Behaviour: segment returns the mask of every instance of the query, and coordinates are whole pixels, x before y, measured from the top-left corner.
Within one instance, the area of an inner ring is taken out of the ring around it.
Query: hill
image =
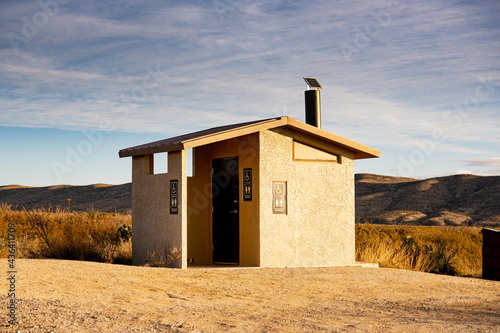
[[[45,187],[30,187],[14,185],[0,187],[0,203],[11,204],[13,209],[35,209],[43,207],[60,207],[67,210],[68,203],[68,199],[70,199],[71,210],[80,211],[86,211],[90,210],[110,212],[126,212],[131,210],[131,183],[119,185],[98,184],[83,186],[62,185]]]
[[[496,226],[500,225],[500,176],[494,176],[456,175],[422,180],[410,178],[392,177],[367,174],[359,174],[355,175],[356,183],[356,207],[357,223],[364,223],[427,225],[459,225]]]
[[[412,178],[396,177],[367,174],[357,174],[355,178],[356,182],[356,219],[358,223],[396,224],[411,225],[457,225],[500,226],[500,176],[489,177],[470,175],[460,175],[441,177],[422,180]],[[71,209],[81,211],[92,210],[112,212],[131,212],[131,183],[120,185],[97,184],[85,186],[73,186],[65,185],[45,187],[30,187],[13,185],[0,187],[0,203],[10,204],[17,209],[32,209],[44,206],[59,206],[66,209],[68,203],[66,199],[71,199]]]

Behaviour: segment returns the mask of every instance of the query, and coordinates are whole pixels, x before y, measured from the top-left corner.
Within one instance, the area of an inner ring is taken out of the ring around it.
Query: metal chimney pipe
[[[321,111],[320,94],[320,90],[314,89],[316,90],[305,90],[305,109],[306,115],[305,119],[307,124],[320,128],[321,128]]]

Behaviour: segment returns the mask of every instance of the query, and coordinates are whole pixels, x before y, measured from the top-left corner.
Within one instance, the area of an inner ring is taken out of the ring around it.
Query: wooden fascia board
[[[182,143],[185,149],[201,146],[213,143],[231,139],[242,136],[259,132],[265,130],[274,128],[286,125],[287,121],[288,120],[284,119],[289,117],[283,117],[279,119],[275,119],[259,123],[236,128],[224,131],[195,138],[188,140],[183,141]]]
[[[161,145],[161,144],[156,145],[152,143],[146,147],[130,148],[119,151],[119,156],[122,157],[137,156],[165,152],[169,152],[182,150],[205,145],[254,133],[264,130],[278,127],[286,125],[288,117],[282,117],[279,119],[273,119],[222,131],[190,139],[183,140],[179,142]]]
[[[292,118],[288,118],[288,124],[290,127],[307,134],[315,136],[322,139],[333,143],[334,144],[354,152],[354,158],[357,159],[372,158],[376,158],[380,156],[380,152],[376,149],[370,147],[345,138],[304,123],[297,121]]]
[[[192,148],[226,140],[270,129],[286,126],[309,135],[316,137],[354,152],[354,159],[374,158],[380,156],[380,151],[315,127],[301,122],[287,116],[284,116],[278,119],[273,119],[231,129],[177,142],[156,145],[152,143],[146,147],[142,146],[136,149],[132,148],[124,149],[119,152],[120,157],[136,156],[166,152],[177,151]]]
[[[118,153],[120,158],[134,156],[138,156],[158,153],[167,152],[178,151],[184,149],[182,143],[173,143],[175,144],[161,145],[156,146],[152,145],[148,147],[137,148],[137,149],[130,148],[122,150]]]

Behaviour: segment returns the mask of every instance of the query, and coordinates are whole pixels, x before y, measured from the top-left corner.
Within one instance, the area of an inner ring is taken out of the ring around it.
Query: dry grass
[[[82,260],[105,262],[130,263],[131,259],[131,245],[130,234],[122,233],[123,225],[131,225],[131,216],[113,213],[87,212],[83,213],[77,212],[68,213],[58,209],[53,210],[49,208],[45,209],[17,211],[12,210],[9,205],[1,205],[0,210],[0,228],[2,235],[0,245],[0,255],[5,258],[7,254],[7,227],[9,223],[16,224],[16,246],[19,258],[48,258]]]
[[[356,258],[361,261],[378,263],[382,267],[390,267],[427,272],[431,271],[432,265],[432,259],[428,256],[421,252],[415,255],[408,249],[389,239],[385,239],[377,243],[371,242],[362,246],[356,246]]]
[[[397,226],[358,224],[356,228],[356,259],[362,261],[377,262],[383,267],[392,267],[461,276],[480,277],[482,272],[482,239],[481,228],[473,227],[440,227],[418,226]]]
[[[68,213],[58,209],[54,210],[47,209],[15,211],[8,205],[1,205],[0,210],[0,257],[8,257],[8,223],[15,224],[17,256],[21,258],[50,258],[95,261],[113,263],[130,264],[132,255],[131,236],[131,216],[114,213],[88,212],[82,213],[76,212]],[[414,226],[397,226],[358,224],[356,228],[356,260],[379,263],[383,267],[389,267],[462,276],[481,277],[481,268],[482,240],[481,229],[474,227],[436,227]],[[151,265],[167,266],[180,257],[179,249],[166,247],[151,254]]]
[[[148,252],[148,256],[149,258],[146,262],[146,266],[153,267],[172,267],[173,262],[178,259],[182,258],[181,248],[176,247],[172,247],[165,245],[162,251],[156,251]]]

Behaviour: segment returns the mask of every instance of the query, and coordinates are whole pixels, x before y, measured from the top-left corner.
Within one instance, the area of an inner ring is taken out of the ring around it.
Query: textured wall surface
[[[261,131],[260,134],[260,217],[260,244],[261,266],[268,267],[303,266],[324,266],[353,264],[355,260],[354,207],[354,162],[352,153],[339,147],[327,146],[323,143],[304,136],[299,133],[284,129]],[[341,156],[341,162],[293,161],[293,139],[328,150]],[[272,181],[287,181],[288,209],[287,214],[272,214]]]
[[[141,265],[148,260],[154,260],[149,257],[154,253],[160,255],[174,247],[180,248],[184,255],[173,263],[172,267],[187,268],[187,216],[186,211],[187,193],[186,162],[186,151],[168,153],[168,174],[150,174],[151,170],[149,166],[149,155],[133,157],[132,174],[132,202],[133,210],[132,217],[133,223],[132,244],[132,261],[134,265]],[[177,215],[170,215],[170,183],[171,179],[177,179],[179,184],[179,211]]]

